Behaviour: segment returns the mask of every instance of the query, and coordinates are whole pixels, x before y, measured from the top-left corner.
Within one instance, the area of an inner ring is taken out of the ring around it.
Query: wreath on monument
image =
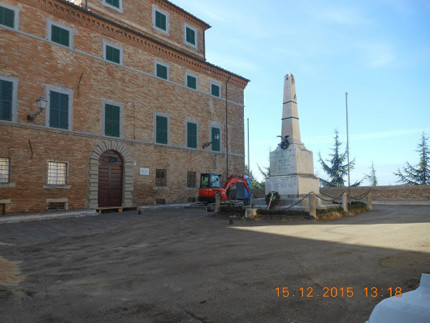
[[[269,209],[274,209],[280,202],[280,198],[281,200],[279,193],[275,191],[272,191],[267,194],[265,198],[266,204],[267,205],[269,206]],[[270,203],[270,207],[269,205]]]

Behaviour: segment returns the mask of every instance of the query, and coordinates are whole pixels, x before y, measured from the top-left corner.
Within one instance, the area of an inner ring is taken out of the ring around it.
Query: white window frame
[[[195,91],[198,91],[199,86],[198,85],[198,76],[195,74],[191,73],[187,71],[185,74],[185,84],[187,88]],[[196,87],[195,89],[188,86],[188,76],[190,76],[196,78]]]
[[[170,65],[157,60],[154,60],[154,74],[156,78],[163,80],[170,80]],[[163,66],[167,68],[167,79],[162,78],[157,75],[157,65],[159,65]]]
[[[17,108],[17,100],[18,88],[19,80],[18,78],[1,75],[0,76],[0,80],[11,82],[13,83],[12,98],[12,112],[11,110],[12,116],[11,121],[5,120],[0,120],[0,121],[5,122],[17,122],[17,113],[18,115]]]
[[[11,10],[14,11],[14,27],[12,28],[4,25],[0,25],[0,27],[16,30],[19,30],[20,18],[20,12],[21,8],[9,5],[10,4],[0,3],[0,6]]]
[[[113,43],[106,40],[103,40],[103,57],[105,61],[118,65],[122,66],[123,64],[123,48],[121,45],[117,45]],[[120,51],[120,62],[118,63],[108,60],[106,54],[107,56],[107,46],[117,49]]]
[[[216,123],[211,123],[209,126],[209,142],[212,142],[212,128],[216,128],[219,129],[220,139],[219,137],[220,146],[220,150],[218,151],[213,150],[213,146],[211,143],[211,151],[215,153],[221,153],[222,151],[223,146],[222,145],[222,129],[220,124]]]
[[[197,49],[198,45],[197,46],[198,40],[197,33],[197,29],[185,23],[184,26],[184,42],[185,44],[194,48]],[[186,39],[187,34],[186,32],[187,28],[188,28],[194,31],[195,37],[195,44],[193,44],[187,41],[187,37]]]
[[[123,13],[123,5],[122,0],[119,0],[119,8],[112,5],[106,2],[106,0],[102,0],[102,5],[104,5],[104,6],[117,11],[121,13]]]
[[[165,145],[170,145],[170,115],[168,114],[156,112],[154,112],[153,115],[154,122],[153,138],[154,143],[158,145],[162,145],[167,146]],[[166,117],[167,119],[167,144],[159,143],[156,140],[157,125],[156,122],[156,116]]]
[[[52,43],[62,47],[67,48],[73,49],[74,47],[74,32],[73,28],[67,26],[63,24],[58,23],[50,19],[47,19],[47,40]],[[56,26],[60,28],[65,29],[69,31],[69,47],[63,45],[58,43],[51,40],[52,34],[52,30],[51,26],[53,25]]]
[[[199,125],[198,121],[194,120],[186,119],[185,122],[185,146],[186,148],[195,150],[199,149]],[[191,123],[196,125],[197,136],[196,141],[196,148],[190,147],[188,145],[188,123]]]
[[[69,186],[69,162],[64,161],[52,160],[48,160],[47,163],[47,178],[46,185],[49,187],[62,187]],[[50,184],[49,181],[49,164],[50,162],[55,163],[61,163],[66,165],[66,172],[65,176],[66,176],[64,184]]]
[[[111,138],[123,138],[123,106],[125,106],[121,103],[113,101],[106,99],[102,99],[102,135]],[[105,134],[105,105],[107,104],[118,106],[120,109],[120,118],[119,123],[120,121],[119,137],[112,137]]]
[[[169,13],[166,11],[162,10],[158,7],[155,5],[153,5],[153,13],[152,18],[153,22],[152,24],[155,29],[167,35],[169,35]],[[156,11],[166,16],[166,30],[164,30],[156,26]]]
[[[221,98],[221,92],[222,94],[221,89],[222,91],[221,83],[213,81],[211,81],[210,84],[210,95],[214,97]],[[212,92],[212,85],[215,85],[219,87],[219,96],[214,95]]]
[[[50,92],[53,91],[60,93],[65,94],[69,96],[69,107],[68,112],[69,124],[67,129],[56,128],[52,128],[53,129],[62,130],[66,131],[69,130],[69,131],[73,129],[73,99],[74,91],[63,87],[49,85],[45,85],[45,97],[47,98],[48,102],[46,109],[45,126],[51,129],[50,125],[49,127],[50,119]]]

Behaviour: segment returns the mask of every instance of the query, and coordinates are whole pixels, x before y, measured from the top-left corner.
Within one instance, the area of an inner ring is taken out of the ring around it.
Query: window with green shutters
[[[1,6],[0,7],[0,24],[11,28],[15,28],[15,11],[5,7]]]
[[[220,97],[220,86],[217,84],[212,83],[211,86],[211,95],[218,97]]]
[[[12,113],[13,93],[13,82],[6,81],[4,80],[0,80],[0,120],[12,121]]]
[[[120,137],[121,123],[121,110],[120,106],[118,106],[110,104],[105,104],[105,117],[104,121],[105,125],[104,124],[105,135],[107,136],[116,137]]]
[[[54,128],[65,129],[69,129],[69,95],[61,93],[54,91],[50,91],[49,102],[49,126]]]
[[[197,124],[192,122],[187,122],[187,147],[190,148],[197,148]]]
[[[187,74],[186,79],[187,77],[187,87],[193,89],[197,89],[197,77],[196,77],[192,75]]]
[[[154,9],[154,11],[155,27],[167,32],[167,24],[168,22],[167,15],[163,13],[156,9]]]
[[[211,137],[212,147],[212,151],[220,151],[220,129],[216,127],[212,127],[211,130]]]
[[[105,44],[105,50],[106,60],[119,64],[121,64],[121,50],[118,48],[116,48],[107,44]]]
[[[163,116],[159,115],[156,115],[156,123],[155,127],[156,127],[155,131],[156,139],[156,143],[163,144],[168,144],[168,117]]]
[[[159,64],[161,63],[156,63],[156,76],[163,79],[168,79],[168,67],[165,65]]]
[[[70,47],[70,31],[57,25],[51,24],[51,41],[67,47]]]
[[[186,42],[194,46],[196,45],[196,31],[193,29],[187,26],[185,28],[185,38]]]
[[[105,0],[106,3],[114,7],[119,8],[120,8],[120,0]]]

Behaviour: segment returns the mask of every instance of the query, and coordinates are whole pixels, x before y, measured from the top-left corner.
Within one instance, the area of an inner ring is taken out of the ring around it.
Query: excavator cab
[[[221,175],[214,173],[202,173],[201,176],[199,193],[198,202],[213,203],[215,202],[215,195],[219,194],[223,197],[223,192],[225,196],[225,191],[222,187],[221,182]]]
[[[203,173],[205,174],[201,174],[201,177],[200,188],[218,188],[222,187],[221,184],[221,174],[209,173]]]

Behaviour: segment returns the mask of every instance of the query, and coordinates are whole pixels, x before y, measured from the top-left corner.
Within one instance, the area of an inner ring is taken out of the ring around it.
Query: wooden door
[[[99,161],[98,201],[99,207],[120,206],[122,205],[123,170],[123,162],[121,156],[116,152],[110,149],[101,155]]]

